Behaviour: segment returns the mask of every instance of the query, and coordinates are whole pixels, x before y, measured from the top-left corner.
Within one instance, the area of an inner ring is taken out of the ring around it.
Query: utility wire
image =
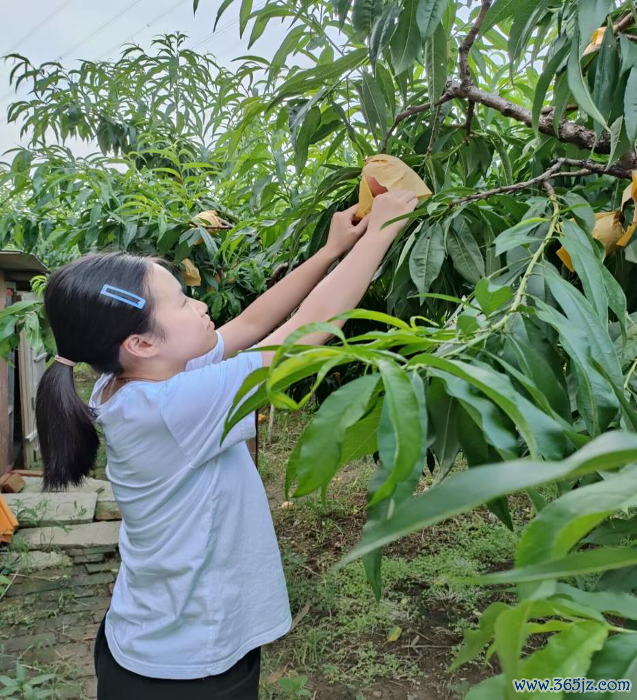
[[[48,15],[40,22],[36,25],[26,34],[22,37],[12,46],[7,50],[3,52],[3,55],[14,53],[19,47],[35,33],[44,26],[71,3],[73,0],[66,0],[56,9]]]

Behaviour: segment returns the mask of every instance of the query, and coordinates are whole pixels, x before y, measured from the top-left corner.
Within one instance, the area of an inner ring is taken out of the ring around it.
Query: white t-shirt
[[[219,446],[226,416],[245,377],[262,366],[261,352],[243,353],[222,362],[225,341],[218,332],[218,345],[209,353],[188,363],[186,370],[163,382],[130,381],[100,406],[100,395],[111,375],[102,375],[95,384],[89,405],[95,409],[106,439],[107,475],[123,518],[119,540],[121,563],[104,629],[111,653],[121,666],[139,674],[154,678],[191,679],[224,672],[255,647],[271,642],[291,629],[291,616],[280,554],[264,487],[244,441],[255,435],[254,413],[241,420]]]

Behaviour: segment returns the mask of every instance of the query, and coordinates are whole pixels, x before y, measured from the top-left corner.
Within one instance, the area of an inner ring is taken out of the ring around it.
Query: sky
[[[232,67],[232,59],[248,53],[247,46],[251,27],[239,38],[238,18],[240,2],[235,1],[225,12],[213,34],[213,27],[220,0],[200,0],[197,14],[193,16],[193,0],[111,0],[104,2],[97,0],[0,0],[0,56],[15,52],[22,54],[38,65],[46,61],[57,60],[72,68],[80,59],[101,60],[117,58],[123,44],[134,42],[148,49],[152,38],[159,34],[181,31],[189,36],[188,47],[201,52],[211,52],[224,65]],[[19,126],[6,123],[6,111],[11,102],[28,96],[28,86],[23,82],[16,96],[8,81],[13,61],[1,61],[0,66],[0,160],[5,160],[1,154],[20,143]],[[284,36],[286,26],[274,18],[265,32],[249,51],[270,59],[278,48]],[[79,155],[97,149],[79,146],[73,148]],[[267,0],[255,0],[254,7],[261,8]]]

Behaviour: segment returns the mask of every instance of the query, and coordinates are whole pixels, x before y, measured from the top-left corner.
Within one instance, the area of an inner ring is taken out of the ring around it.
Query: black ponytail
[[[119,374],[122,370],[119,360],[119,350],[122,342],[130,335],[148,333],[162,337],[162,333],[153,320],[153,304],[149,293],[148,278],[153,262],[162,263],[160,259],[120,253],[104,253],[84,256],[62,267],[51,275],[44,294],[45,311],[55,339],[59,355],[73,362],[86,362],[97,372]],[[39,384],[36,399],[36,419],[43,465],[45,491],[80,484],[94,464],[99,445],[99,437],[95,427],[93,412],[77,395],[71,366],[54,361],[45,372]],[[142,297],[147,301],[141,309],[99,293],[105,283]]]

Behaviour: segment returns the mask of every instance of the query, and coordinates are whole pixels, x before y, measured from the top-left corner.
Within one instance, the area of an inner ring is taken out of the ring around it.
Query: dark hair
[[[119,359],[120,344],[130,335],[148,333],[163,337],[162,331],[153,321],[153,301],[149,294],[148,277],[153,262],[163,263],[159,258],[114,252],[86,255],[56,270],[50,277],[44,295],[45,312],[54,336],[59,355],[71,361],[88,363],[96,372],[119,374],[122,370]],[[99,445],[94,412],[78,397],[71,366],[54,361],[45,372],[39,384],[36,399],[36,420],[44,471],[43,488],[49,490],[80,484],[93,466]],[[105,283],[145,298],[146,302],[142,309],[99,293]]]

